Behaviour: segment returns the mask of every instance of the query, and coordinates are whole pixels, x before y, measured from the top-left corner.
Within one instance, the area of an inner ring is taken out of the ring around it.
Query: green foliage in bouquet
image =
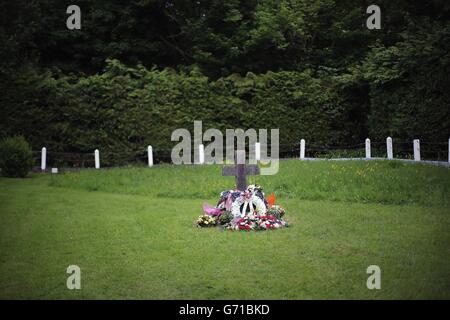
[[[273,205],[268,209],[267,214],[267,215],[271,215],[277,218],[277,219],[281,219],[284,216],[285,212],[284,208],[279,205]]]
[[[232,216],[231,212],[226,211],[222,213],[222,214],[218,216],[217,221],[220,225],[224,225],[230,223],[233,218],[233,214]]]

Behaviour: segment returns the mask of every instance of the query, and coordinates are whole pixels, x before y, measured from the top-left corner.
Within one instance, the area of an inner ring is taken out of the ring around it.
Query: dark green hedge
[[[27,176],[28,172],[31,168],[33,163],[33,158],[31,149],[29,145],[23,136],[16,136],[7,138],[0,142],[0,164],[1,174],[6,177],[23,178]]]
[[[103,151],[140,152],[150,143],[156,149],[169,149],[175,144],[170,141],[171,132],[178,127],[193,130],[193,120],[203,120],[203,130],[213,127],[223,131],[227,128],[280,128],[280,144],[289,148],[303,138],[316,144],[328,145],[345,142],[352,138],[352,133],[344,123],[348,118],[346,107],[336,85],[329,76],[314,77],[310,71],[269,73],[257,76],[250,73],[245,77],[234,75],[211,82],[196,70],[188,74],[178,73],[172,70],[148,70],[142,67],[129,68],[112,59],[102,74],[78,78],[49,73],[39,74],[31,70],[24,71],[20,78],[15,78],[12,86],[16,91],[2,98],[2,104],[6,106],[8,111],[2,121],[6,134],[22,133],[28,137],[36,150],[45,145],[49,151],[92,152],[96,147]],[[356,121],[351,127],[360,126]]]
[[[318,67],[314,70],[269,72],[258,75],[249,72],[245,77],[235,74],[212,81],[194,67],[189,73],[177,72],[172,69],[147,69],[141,66],[130,68],[115,60],[108,60],[104,72],[88,76],[62,74],[58,71],[40,70],[30,67],[2,74],[0,87],[4,93],[0,98],[1,112],[0,123],[2,136],[23,134],[30,142],[35,151],[45,145],[50,152],[91,152],[98,147],[103,154],[119,152],[131,155],[145,155],[145,147],[150,144],[157,150],[169,150],[175,143],[170,141],[171,132],[177,128],[188,128],[192,133],[194,120],[203,120],[203,130],[213,127],[223,130],[227,128],[280,128],[281,151],[296,151],[294,145],[302,138],[306,139],[309,149],[358,147],[368,136],[376,143],[382,143],[388,134],[394,138],[394,142],[403,141],[408,148],[414,138],[422,139],[430,151],[445,153],[450,132],[449,86],[450,62],[448,53],[450,36],[450,24],[436,25],[431,22],[427,30],[419,31],[390,46],[375,44],[362,62],[344,70]]]

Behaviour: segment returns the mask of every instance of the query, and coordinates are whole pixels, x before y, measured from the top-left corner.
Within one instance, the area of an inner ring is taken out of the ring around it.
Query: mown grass
[[[267,192],[275,192],[279,197],[309,200],[322,200],[395,204],[450,205],[450,169],[420,164],[410,164],[397,161],[327,161],[305,162],[294,160],[281,161],[278,174],[270,176],[248,176],[248,182],[260,184]],[[51,177],[48,185],[52,186],[92,191],[99,191],[151,196],[189,199],[217,197],[220,191],[234,187],[234,178],[221,176],[221,166],[183,166],[161,165],[151,168],[130,168],[98,170],[84,170]]]
[[[294,225],[289,229],[264,232],[221,232],[217,229],[197,229],[192,225],[204,201],[216,202],[218,192],[232,186],[234,179],[220,176],[220,167],[161,167],[100,170],[88,170],[55,176],[35,175],[27,179],[0,179],[0,298],[75,299],[89,298],[164,299],[382,299],[450,299],[450,255],[449,169],[388,162],[317,162],[286,161],[281,163],[279,176],[251,178],[270,192],[275,191],[279,202],[287,208],[287,219]],[[82,275],[82,290],[66,289],[66,267],[72,264],[80,265]],[[366,268],[373,264],[380,265],[382,272],[382,290],[368,290]]]

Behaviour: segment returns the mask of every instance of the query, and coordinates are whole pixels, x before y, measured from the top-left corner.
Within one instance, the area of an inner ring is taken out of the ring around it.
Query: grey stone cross
[[[259,175],[260,171],[259,167],[256,165],[245,165],[245,150],[236,150],[236,166],[227,166],[223,167],[222,172],[222,176],[236,176],[236,186],[237,190],[244,191],[247,187],[246,179],[246,175]]]

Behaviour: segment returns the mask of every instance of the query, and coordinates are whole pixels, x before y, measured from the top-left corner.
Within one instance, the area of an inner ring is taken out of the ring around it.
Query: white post
[[[148,166],[151,167],[153,166],[153,157],[152,146],[149,145],[148,148]]]
[[[448,161],[450,164],[450,139],[449,137],[448,144]]]
[[[393,150],[392,139],[391,137],[387,137],[386,141],[387,149],[387,158],[389,159],[393,159]]]
[[[300,144],[300,159],[304,159],[305,157],[305,140],[303,139],[301,139]]]
[[[44,171],[46,170],[46,149],[47,148],[43,147],[41,153],[41,170]]]
[[[97,148],[95,151],[95,167],[96,169],[100,169],[100,160],[99,151]]]
[[[245,150],[237,150],[236,153],[236,164],[245,164],[246,158]]]
[[[201,144],[199,146],[199,164],[204,164],[205,161],[204,146],[205,145]]]
[[[414,160],[417,161],[421,161],[420,150],[420,141],[419,139],[415,139],[413,140],[414,156]]]
[[[260,161],[260,144],[261,143],[257,142],[255,144],[255,159],[256,161]]]
[[[371,142],[369,138],[368,137],[365,141],[365,152],[366,158],[371,158]]]

